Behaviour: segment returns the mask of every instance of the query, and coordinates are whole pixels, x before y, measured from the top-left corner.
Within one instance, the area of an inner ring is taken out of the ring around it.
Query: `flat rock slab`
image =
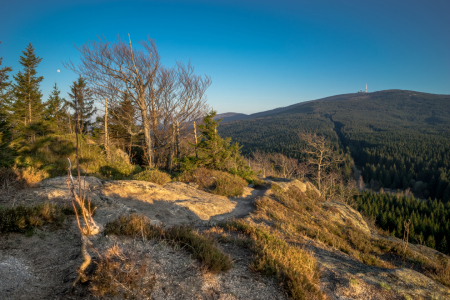
[[[153,183],[142,181],[112,181],[106,183],[102,186],[100,191],[103,198],[107,198],[113,202],[120,203],[128,207],[133,211],[144,214],[151,219],[163,222],[168,225],[209,221],[212,217],[232,213],[237,207],[237,201],[221,196],[211,194],[197,189],[189,184],[178,182],[169,183],[163,186]]]

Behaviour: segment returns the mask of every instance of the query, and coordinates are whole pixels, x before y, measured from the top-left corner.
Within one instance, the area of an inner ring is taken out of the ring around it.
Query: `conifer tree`
[[[238,175],[245,176],[253,174],[251,170],[241,155],[240,151],[241,147],[236,143],[231,145],[231,138],[221,138],[217,131],[217,127],[221,120],[214,120],[216,112],[212,111],[204,117],[203,122],[199,127],[201,134],[201,141],[197,144],[192,146],[196,147],[198,156],[188,157],[183,161],[185,167],[190,168],[193,163],[199,166],[217,170],[228,171]]]
[[[59,131],[64,127],[63,121],[64,115],[64,110],[65,99],[60,97],[60,91],[57,86],[56,81],[55,84],[47,102],[45,103],[46,107],[44,113],[44,118],[54,130]]]
[[[94,106],[94,100],[92,91],[88,87],[85,79],[80,76],[76,82],[75,80],[71,88],[71,93],[69,93],[70,101],[66,101],[66,103],[74,112],[72,120],[73,119],[76,125],[76,129],[78,133],[86,134],[91,124],[91,119],[96,112],[96,108]]]
[[[6,106],[6,100],[9,96],[10,92],[9,88],[11,84],[8,80],[9,80],[9,77],[8,72],[12,72],[12,68],[8,67],[7,67],[0,68],[0,113],[6,113],[6,109],[5,104]],[[0,67],[1,67],[2,63],[3,57],[0,57]]]
[[[216,113],[215,111],[211,111],[210,113],[205,116],[203,120],[203,124],[198,126],[202,135],[201,141],[196,145],[198,150],[198,154],[200,161],[201,165],[211,169],[224,170],[226,169],[226,161],[230,158],[231,152],[227,151],[230,145],[230,138],[222,139],[217,132],[217,126],[221,120],[214,120]]]
[[[8,72],[12,71],[12,68],[8,67],[4,67],[0,69],[0,166],[5,166],[9,164],[12,160],[12,154],[8,146],[11,138],[10,129],[7,117],[7,110],[6,103],[11,93],[9,89],[10,85]],[[0,57],[0,68],[2,63],[2,57]]]
[[[40,76],[37,76],[36,68],[43,59],[37,56],[33,47],[30,42],[20,58],[19,63],[23,66],[23,70],[18,72],[18,74],[14,76],[15,84],[13,85],[14,91],[13,99],[10,100],[10,105],[12,125],[22,134],[29,137],[33,141],[37,132],[41,130],[42,114],[44,107],[41,100],[42,94],[40,91],[39,86],[44,77]]]

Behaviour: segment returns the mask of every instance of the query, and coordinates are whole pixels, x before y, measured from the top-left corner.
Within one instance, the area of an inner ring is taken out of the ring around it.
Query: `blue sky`
[[[65,97],[76,75],[62,66],[62,62],[70,59],[76,63],[79,56],[72,43],[81,44],[102,34],[110,41],[118,35],[123,37],[130,33],[134,43],[149,36],[155,40],[164,65],[173,66],[176,61],[186,62],[190,59],[197,73],[211,76],[212,84],[207,93],[210,105],[220,113],[232,111],[246,113],[251,113],[333,95],[355,92],[368,86],[369,92],[388,89],[403,89],[450,95],[450,1],[398,1],[394,0],[362,1],[283,1],[236,1],[232,0],[198,1],[107,1],[103,0],[53,1],[15,0],[1,3],[2,17],[0,21],[0,55],[3,59],[3,66],[12,66],[15,74],[20,68],[18,61],[28,42],[32,42],[37,54],[44,59],[37,70],[43,76],[42,91],[46,100],[56,80]]]

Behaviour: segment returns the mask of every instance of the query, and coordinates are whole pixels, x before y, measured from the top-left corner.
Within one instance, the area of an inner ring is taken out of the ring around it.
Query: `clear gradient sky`
[[[129,32],[135,43],[149,35],[155,40],[164,65],[173,66],[176,60],[186,62],[190,59],[197,73],[210,75],[213,82],[207,93],[210,105],[220,113],[231,112],[251,113],[333,95],[355,92],[368,86],[369,92],[388,89],[402,89],[441,94],[450,94],[450,0],[402,1],[393,0],[335,1],[310,0],[286,1],[215,0],[205,1],[152,1],[60,0],[56,1],[12,0],[1,2],[0,35],[0,55],[3,59],[3,66],[12,66],[15,74],[20,68],[18,59],[29,42],[35,47],[37,55],[43,58],[37,72],[45,78],[41,86],[46,101],[55,80],[66,98],[71,83],[77,76],[62,66],[62,62],[70,59],[76,63],[80,57],[72,43],[81,44],[102,34],[110,41],[118,35],[125,37]]]

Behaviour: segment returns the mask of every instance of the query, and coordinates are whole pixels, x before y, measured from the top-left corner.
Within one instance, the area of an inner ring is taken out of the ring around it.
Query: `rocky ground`
[[[231,256],[234,264],[230,271],[217,274],[212,274],[202,269],[197,261],[192,259],[189,254],[181,249],[176,249],[160,241],[144,241],[138,238],[132,239],[105,235],[101,233],[91,239],[95,248],[101,251],[117,244],[123,249],[132,250],[147,259],[150,271],[155,277],[155,285],[151,295],[152,299],[285,299],[286,295],[275,279],[251,271],[249,267],[253,255],[247,250],[232,244],[219,244],[220,249]],[[229,218],[251,218],[251,213],[255,208],[254,202],[256,198],[270,194],[271,190],[247,188],[241,197],[231,198],[214,195],[197,189],[195,185],[176,182],[172,182],[162,186],[153,183],[138,181],[103,181],[94,177],[87,177],[85,184],[90,193],[92,201],[98,208],[95,217],[102,230],[105,224],[124,214],[134,213],[143,214],[155,223],[168,225],[189,224],[202,229]],[[56,229],[46,226],[36,230],[36,234],[30,237],[20,234],[0,235],[0,299],[84,299],[90,297],[85,286],[79,285],[72,294],[69,289],[76,276],[76,268],[81,264],[79,232],[73,217],[67,220],[62,228]],[[387,269],[368,266],[338,251],[305,237],[305,245],[316,257],[322,274],[321,287],[331,299],[436,299],[450,299],[450,289],[417,272],[407,268]],[[70,204],[70,198],[64,176],[43,181],[38,187],[0,196],[0,206],[30,205],[46,201],[58,204]],[[343,204],[332,202],[323,204],[336,208],[336,222],[349,218],[369,234],[373,234],[358,212]],[[283,189],[292,184],[302,190],[313,189],[313,185],[296,181],[276,181]],[[439,254],[429,248],[416,246],[415,250],[423,252],[432,257]]]

